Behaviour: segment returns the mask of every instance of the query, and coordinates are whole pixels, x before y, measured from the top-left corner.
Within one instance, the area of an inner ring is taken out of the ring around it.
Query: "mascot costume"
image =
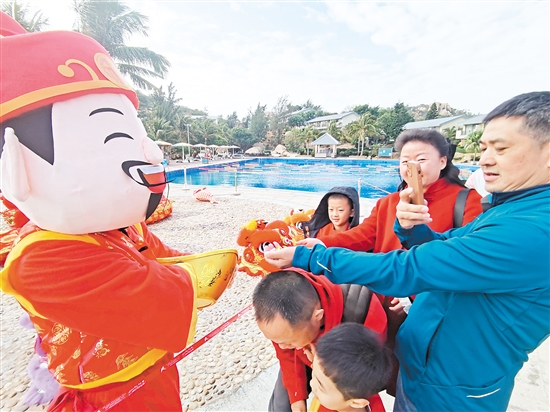
[[[39,336],[49,370],[61,387],[47,410],[98,410],[118,398],[123,400],[108,409],[120,411],[182,410],[177,367],[162,367],[193,340],[196,318],[197,294],[196,273],[190,264],[161,264],[156,259],[187,255],[164,245],[143,223],[157,207],[166,184],[161,150],[148,136],[137,115],[138,97],[121,77],[106,50],[94,40],[80,33],[65,31],[28,33],[10,17],[0,12],[1,82],[0,110],[1,186],[3,196],[20,210],[30,221],[23,227],[1,273],[1,287],[4,292],[13,295],[28,314]],[[142,381],[148,383],[126,397],[122,396]]]

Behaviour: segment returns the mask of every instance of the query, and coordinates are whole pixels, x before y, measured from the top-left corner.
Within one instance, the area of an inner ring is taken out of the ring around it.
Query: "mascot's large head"
[[[115,229],[131,225],[143,220],[155,210],[165,186],[164,172],[161,165],[162,152],[148,136],[137,114],[138,101],[135,93],[123,80],[105,49],[93,39],[75,32],[59,31],[28,33],[10,17],[0,12],[0,47],[2,54],[0,61],[0,124],[1,188],[3,195],[41,228],[68,234],[78,234]]]

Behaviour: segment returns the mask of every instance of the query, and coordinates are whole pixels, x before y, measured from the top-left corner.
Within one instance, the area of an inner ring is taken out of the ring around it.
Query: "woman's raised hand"
[[[396,216],[401,226],[406,229],[409,229],[416,225],[430,223],[432,220],[429,213],[426,200],[424,199],[425,205],[417,205],[410,203],[410,199],[413,189],[411,188],[406,188],[400,192],[400,201],[397,205],[396,210]]]

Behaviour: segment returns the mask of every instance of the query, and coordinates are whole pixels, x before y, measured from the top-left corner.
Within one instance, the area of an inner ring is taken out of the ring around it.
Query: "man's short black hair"
[[[325,375],[330,379],[341,393],[345,400],[356,399],[367,399],[383,390],[391,374],[391,359],[389,351],[384,347],[377,334],[360,323],[344,323],[335,327],[319,338],[315,345],[316,353],[316,358]]]
[[[487,125],[491,120],[501,117],[523,117],[526,130],[542,146],[550,141],[550,91],[543,91],[541,92],[535,92],[525,93],[514,97],[506,101],[495,108],[485,117],[484,121]]]
[[[319,297],[315,289],[308,280],[302,275],[294,271],[278,271],[268,275],[257,284],[253,293],[253,305],[255,309],[256,321],[261,322],[268,323],[274,319],[277,314],[293,326],[310,320],[316,306],[320,301]]]

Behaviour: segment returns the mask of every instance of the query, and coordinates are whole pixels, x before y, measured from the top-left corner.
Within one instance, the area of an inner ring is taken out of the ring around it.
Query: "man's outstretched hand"
[[[406,188],[399,193],[400,201],[397,205],[396,210],[396,216],[401,226],[405,229],[409,229],[416,225],[430,223],[432,220],[429,213],[426,200],[424,199],[425,205],[417,205],[410,203],[410,197],[413,191],[413,188]]]
[[[282,269],[292,266],[292,262],[295,252],[296,247],[287,247],[276,250],[273,250],[265,252],[264,256],[267,262]]]

